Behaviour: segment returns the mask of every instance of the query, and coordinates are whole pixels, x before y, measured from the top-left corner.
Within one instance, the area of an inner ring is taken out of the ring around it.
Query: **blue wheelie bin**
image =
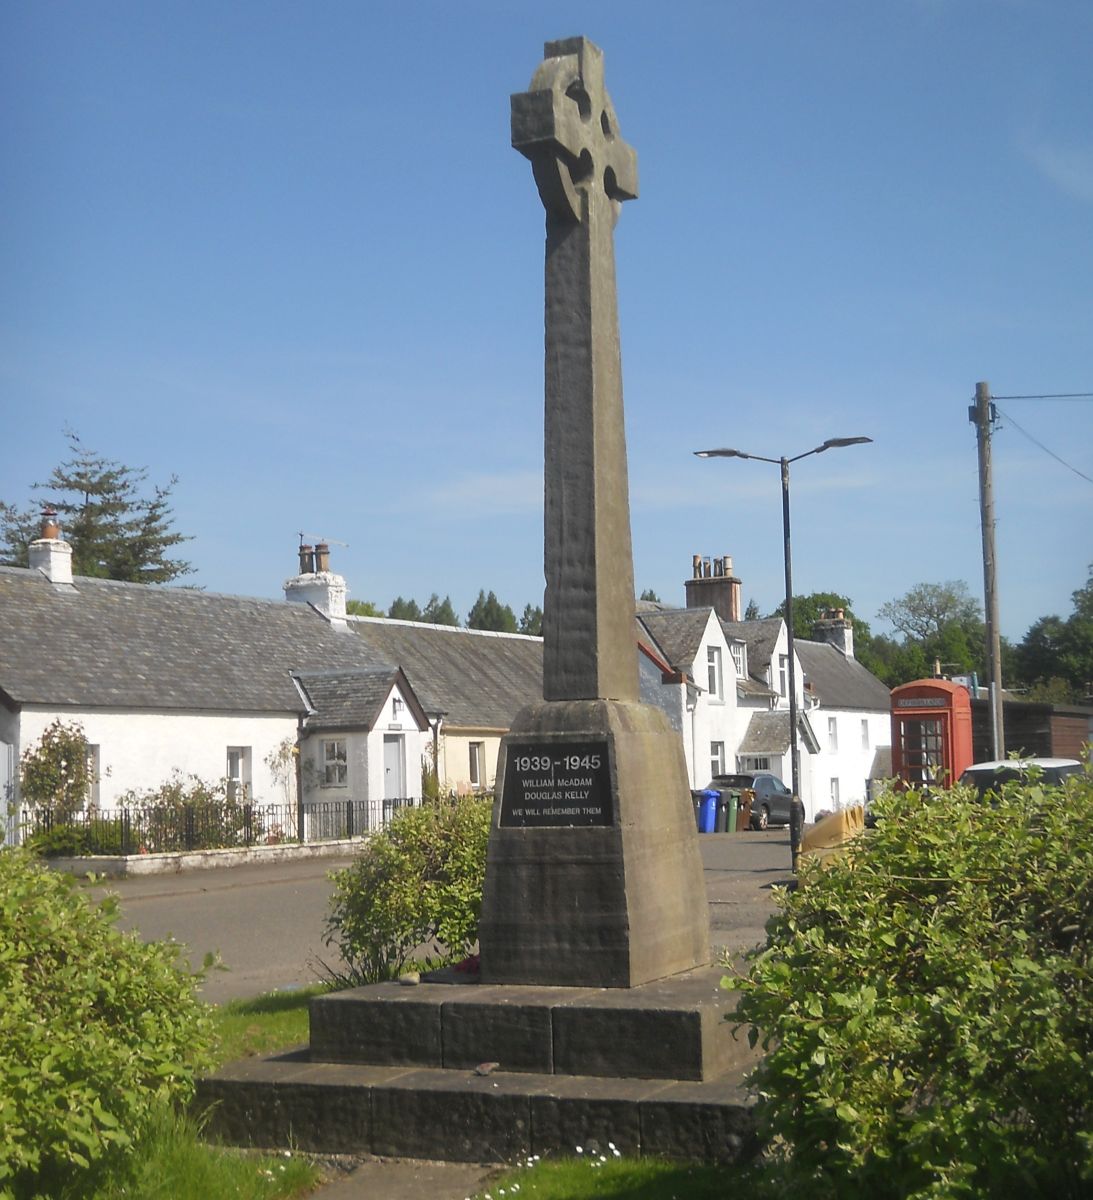
[[[701,798],[699,803],[698,828],[700,833],[712,833],[716,831],[717,809],[720,796],[719,791],[712,789],[704,789],[699,793]]]

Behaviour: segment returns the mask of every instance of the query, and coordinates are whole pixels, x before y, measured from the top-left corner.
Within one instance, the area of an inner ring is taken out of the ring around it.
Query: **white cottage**
[[[71,575],[71,551],[53,525],[31,547],[30,568],[0,567],[0,791],[12,806],[19,803],[18,762],[54,720],[79,723],[90,745],[95,781],[90,801],[105,809],[127,793],[157,788],[176,771],[211,781],[228,779],[235,792],[265,803],[293,803],[295,798],[295,770],[286,770],[286,746],[291,750],[312,714],[291,672],[392,670],[347,628],[343,618],[311,602],[297,604],[207,593],[191,589],[123,583]],[[414,718],[414,729],[406,728],[406,762],[418,762],[427,736]],[[407,769],[408,795],[420,795],[420,784]],[[14,822],[5,834],[14,841]]]

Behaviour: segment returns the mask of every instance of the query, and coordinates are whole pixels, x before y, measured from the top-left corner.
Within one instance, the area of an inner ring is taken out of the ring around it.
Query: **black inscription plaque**
[[[503,827],[565,826],[609,826],[614,824],[607,742],[583,742],[512,744],[508,746],[502,797],[500,823]]]

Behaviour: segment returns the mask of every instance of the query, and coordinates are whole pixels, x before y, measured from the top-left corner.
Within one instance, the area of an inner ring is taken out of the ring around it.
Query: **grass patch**
[[[164,1110],[130,1161],[126,1171],[111,1178],[90,1194],[81,1190],[78,1200],[239,1200],[290,1200],[314,1189],[321,1180],[321,1172],[305,1159],[295,1155],[246,1153],[212,1147],[201,1141],[200,1129],[193,1119]],[[76,1194],[63,1200],[77,1200]]]
[[[544,1160],[525,1165],[494,1180],[478,1198],[521,1200],[532,1196],[536,1200],[697,1200],[722,1200],[730,1194],[737,1200],[757,1200],[763,1193],[753,1168],[676,1163],[653,1159],[629,1159],[613,1156],[610,1150],[604,1155],[587,1153],[574,1158]]]
[[[330,990],[324,983],[297,990],[269,993],[250,1000],[236,1000],[214,1009],[213,1014],[218,1036],[217,1061],[222,1064],[257,1055],[277,1052],[307,1041],[309,1034],[308,1015],[310,998]]]
[[[233,1200],[287,1200],[308,1194],[321,1182],[322,1173],[303,1156],[290,1153],[265,1154],[215,1146],[203,1141],[200,1124],[189,1115],[176,1113],[165,1107],[158,1113],[149,1133],[123,1167],[93,1188],[85,1187],[58,1200]],[[307,1041],[309,999],[328,989],[323,984],[296,991],[276,992],[211,1008],[217,1035],[216,1062],[220,1064],[255,1055],[276,1052]]]

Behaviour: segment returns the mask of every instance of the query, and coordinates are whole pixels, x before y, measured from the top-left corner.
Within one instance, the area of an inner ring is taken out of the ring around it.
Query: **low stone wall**
[[[185,852],[63,857],[46,858],[41,861],[53,869],[80,877],[92,873],[98,876],[120,878],[232,867],[322,858],[352,856],[366,840],[362,837],[317,843],[269,845]]]

